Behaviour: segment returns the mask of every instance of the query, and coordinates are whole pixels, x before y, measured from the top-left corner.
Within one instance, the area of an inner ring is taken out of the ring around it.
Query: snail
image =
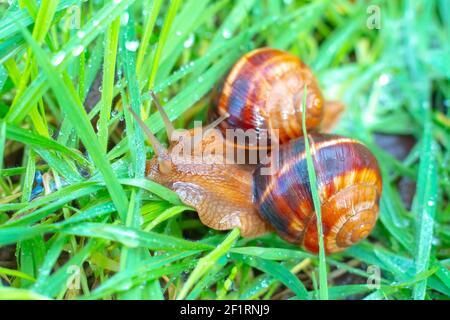
[[[182,202],[195,208],[202,223],[211,228],[221,230],[240,228],[243,237],[254,237],[275,229],[280,236],[289,242],[299,245],[312,252],[318,252],[318,237],[316,231],[315,214],[307,172],[303,139],[294,139],[280,147],[278,166],[274,163],[261,164],[254,171],[245,166],[224,162],[224,155],[219,152],[224,143],[222,133],[214,127],[228,117],[226,113],[199,133],[194,129],[176,134],[177,138],[172,140],[170,146],[166,149],[133,111],[129,109],[132,114],[147,136],[155,152],[155,157],[146,162],[146,177],[175,191],[179,196]],[[378,215],[381,190],[381,176],[376,159],[366,147],[355,140],[333,135],[315,134],[309,136],[321,203],[325,250],[327,253],[338,252],[367,237],[374,226]],[[165,124],[168,137],[174,137],[175,130],[157,99],[152,96]],[[185,144],[189,146],[187,154],[180,157],[179,150],[186,150]],[[268,166],[272,169],[269,175],[263,172]]]
[[[312,134],[308,135],[317,181],[321,210],[325,251],[329,253],[341,251],[367,237],[375,225],[379,210],[379,201],[382,189],[380,170],[376,159],[366,147],[358,141],[340,136],[327,134]],[[312,252],[319,252],[316,216],[308,176],[304,139],[296,139],[280,147],[279,159],[280,163],[277,170],[271,175],[264,175],[260,173],[264,166],[260,166],[253,172],[253,196],[256,208],[260,215],[274,227],[280,236],[290,243],[297,244]]]
[[[249,52],[239,59],[231,69],[222,86],[215,98],[217,107],[210,112],[210,118],[214,119],[227,113],[229,117],[218,126],[224,134],[227,128],[248,130],[253,129],[258,132],[265,130],[271,131],[277,128],[280,145],[301,136],[302,136],[302,117],[301,102],[304,86],[307,85],[308,91],[306,102],[306,126],[308,130],[318,127],[322,119],[324,102],[318,83],[309,67],[296,56],[281,50],[270,48],[261,48]],[[248,143],[245,147],[249,147]]]

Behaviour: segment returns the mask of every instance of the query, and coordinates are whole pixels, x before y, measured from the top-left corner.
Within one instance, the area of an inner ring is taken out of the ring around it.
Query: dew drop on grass
[[[98,20],[94,20],[93,22],[93,26],[96,27],[100,24],[100,21]]]
[[[126,41],[125,44],[126,49],[133,52],[136,51],[139,46],[139,41]]]
[[[131,280],[127,280],[123,282],[120,282],[122,283],[116,285],[116,289],[119,291],[127,291],[131,289],[132,285],[133,285]]]
[[[193,45],[195,38],[194,34],[192,32],[184,43],[184,48],[189,48]]]
[[[134,231],[128,230],[123,230],[117,229],[119,230],[115,230],[115,236],[117,240],[121,242],[126,246],[132,248],[136,248],[139,244],[139,240],[136,233]]]
[[[182,34],[182,32],[178,30],[177,32],[176,30],[176,36],[181,36]]]
[[[55,66],[57,66],[61,64],[61,63],[64,59],[66,55],[67,54],[63,51],[60,51],[53,57],[51,63]]]
[[[226,29],[224,29],[222,33],[222,36],[226,39],[227,39],[231,38],[232,34],[230,30]]]
[[[78,46],[77,46],[73,49],[72,53],[73,57],[74,55],[75,57],[80,55],[84,50],[85,49],[84,46],[80,45]]]
[[[197,81],[200,83],[202,83],[204,80],[202,76],[201,76],[199,77],[198,77]]]
[[[387,85],[390,81],[390,78],[388,74],[384,73],[383,74],[382,73],[378,79],[378,81],[379,85],[383,86]]]
[[[85,37],[86,33],[84,31],[80,30],[77,32],[77,36],[79,39],[83,39]]]
[[[129,15],[128,12],[126,12],[122,14],[121,17],[121,25],[123,25],[123,26],[128,24],[129,19]]]
[[[113,4],[117,5],[118,4],[122,2],[122,0],[113,0]]]

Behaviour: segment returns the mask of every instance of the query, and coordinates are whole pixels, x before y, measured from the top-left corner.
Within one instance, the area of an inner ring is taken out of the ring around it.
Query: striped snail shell
[[[316,174],[321,206],[321,214],[323,227],[325,251],[329,253],[341,251],[367,237],[376,223],[379,211],[379,203],[382,187],[380,172],[377,161],[370,151],[362,144],[352,139],[333,135],[314,134],[309,136],[312,156]],[[261,175],[262,166],[256,169],[253,174],[253,197],[256,208],[260,215],[274,227],[280,236],[289,242],[299,245],[312,252],[317,252],[319,248],[318,241],[316,217],[308,175],[304,143],[304,139],[297,139],[280,147],[279,164],[272,175]]]
[[[245,130],[253,129],[259,132],[263,129],[269,131],[279,129],[279,142],[283,144],[302,135],[302,113],[301,108],[304,88],[307,84],[306,115],[306,125],[308,129],[317,127],[320,123],[322,116],[323,98],[317,82],[310,69],[296,56],[284,51],[270,48],[260,48],[246,54],[238,60],[229,73],[216,100],[217,106],[210,115],[212,119],[226,113],[230,115],[228,119],[220,124],[220,128],[223,132],[228,128]]]

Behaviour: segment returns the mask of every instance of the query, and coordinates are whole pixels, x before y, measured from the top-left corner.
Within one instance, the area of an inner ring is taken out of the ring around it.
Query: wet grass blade
[[[49,82],[56,95],[60,105],[64,110],[66,114],[71,120],[74,125],[79,137],[82,140],[94,162],[102,174],[111,196],[122,219],[124,219],[126,215],[128,205],[128,201],[124,191],[117,178],[114,174],[109,163],[102,153],[100,145],[80,100],[74,89],[70,87],[66,80],[61,78],[55,67],[50,62],[45,53],[36,43],[24,28],[22,32],[27,41],[31,46],[38,61],[46,75]]]
[[[421,273],[427,270],[429,266],[431,250],[433,238],[434,220],[436,211],[437,195],[437,167],[435,157],[437,147],[432,138],[432,124],[429,115],[425,123],[424,134],[422,140],[422,148],[417,185],[417,191],[415,201],[416,216],[415,259],[416,275]],[[421,300],[425,298],[427,283],[427,278],[415,284],[413,291],[413,297],[417,300]]]
[[[319,298],[322,300],[328,300],[327,269],[323,236],[323,228],[321,214],[321,208],[320,197],[318,191],[317,176],[316,178],[314,163],[312,158],[308,135],[306,129],[306,111],[305,107],[306,105],[307,87],[305,84],[304,88],[302,104],[302,124],[304,139],[307,167],[310,185],[317,221],[319,248]]]

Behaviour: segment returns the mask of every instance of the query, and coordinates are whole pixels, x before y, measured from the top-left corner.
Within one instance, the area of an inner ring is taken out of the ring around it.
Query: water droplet
[[[193,33],[191,33],[188,38],[184,43],[184,47],[186,48],[190,48],[193,44],[195,39],[195,37]]]
[[[197,79],[199,83],[202,83],[204,79],[203,78],[201,75],[200,77],[197,78],[199,79]]]
[[[122,14],[121,17],[121,25],[127,25],[129,20],[129,16],[128,12],[126,12]]]
[[[86,33],[84,31],[80,30],[77,32],[77,36],[79,39],[83,39],[85,37]]]
[[[139,46],[139,41],[126,41],[125,44],[126,49],[133,52],[136,51]]]
[[[52,64],[55,66],[58,66],[64,59],[66,55],[67,54],[63,51],[58,52],[55,56],[54,56],[52,60]]]
[[[76,46],[73,50],[72,53],[74,57],[75,55],[75,57],[80,55],[83,51],[85,49],[83,45],[78,45],[80,46]]]
[[[115,5],[120,3],[123,1],[121,0],[113,0],[113,4],[115,4]]]
[[[378,83],[382,86],[384,86],[388,84],[390,82],[390,78],[388,74],[383,73],[378,79]]]
[[[436,203],[432,200],[428,200],[427,204],[429,207],[433,207],[435,204]]]
[[[176,35],[179,36],[183,35],[182,34],[182,32],[180,31],[176,31]]]
[[[97,27],[100,23],[100,21],[98,20],[94,20],[93,22],[93,26]]]
[[[230,30],[226,29],[224,29],[222,33],[222,36],[226,39],[227,39],[231,38],[232,34]]]

